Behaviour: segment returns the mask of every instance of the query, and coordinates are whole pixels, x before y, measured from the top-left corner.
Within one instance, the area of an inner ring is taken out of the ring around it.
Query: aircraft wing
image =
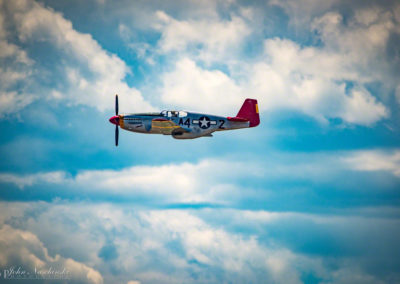
[[[161,133],[164,134],[171,134],[174,132],[190,132],[190,130],[188,129],[183,128],[172,121],[167,119],[161,118],[157,118],[152,120],[152,129],[157,130]]]

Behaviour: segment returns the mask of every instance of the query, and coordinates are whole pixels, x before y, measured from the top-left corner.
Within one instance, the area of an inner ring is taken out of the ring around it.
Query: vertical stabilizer
[[[242,118],[249,120],[250,123],[249,127],[253,127],[258,126],[260,122],[258,106],[257,100],[253,99],[246,99],[243,104],[237,115],[237,117]]]

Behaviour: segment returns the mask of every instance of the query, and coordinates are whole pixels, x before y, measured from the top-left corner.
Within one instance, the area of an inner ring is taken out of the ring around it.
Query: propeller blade
[[[115,100],[115,110],[117,116],[119,111],[118,102],[118,95],[116,95]]]
[[[115,145],[118,146],[119,132],[118,125],[116,125],[115,132]]]

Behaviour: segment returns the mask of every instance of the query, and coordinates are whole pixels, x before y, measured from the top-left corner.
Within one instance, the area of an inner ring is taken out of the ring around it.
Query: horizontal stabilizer
[[[239,122],[248,122],[249,120],[245,118],[239,117],[227,117],[228,121]]]

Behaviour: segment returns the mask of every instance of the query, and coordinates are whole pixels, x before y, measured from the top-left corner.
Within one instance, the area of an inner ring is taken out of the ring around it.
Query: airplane
[[[213,132],[255,127],[260,123],[259,113],[257,100],[253,99],[246,99],[235,117],[225,117],[185,111],[165,110],[160,112],[146,113],[122,114],[118,114],[118,94],[115,97],[115,116],[112,116],[109,120],[111,123],[116,125],[115,132],[115,145],[118,146],[119,131],[119,127],[125,130],[135,132],[149,134],[157,134],[170,135],[176,139],[193,139],[201,137],[212,137]]]

